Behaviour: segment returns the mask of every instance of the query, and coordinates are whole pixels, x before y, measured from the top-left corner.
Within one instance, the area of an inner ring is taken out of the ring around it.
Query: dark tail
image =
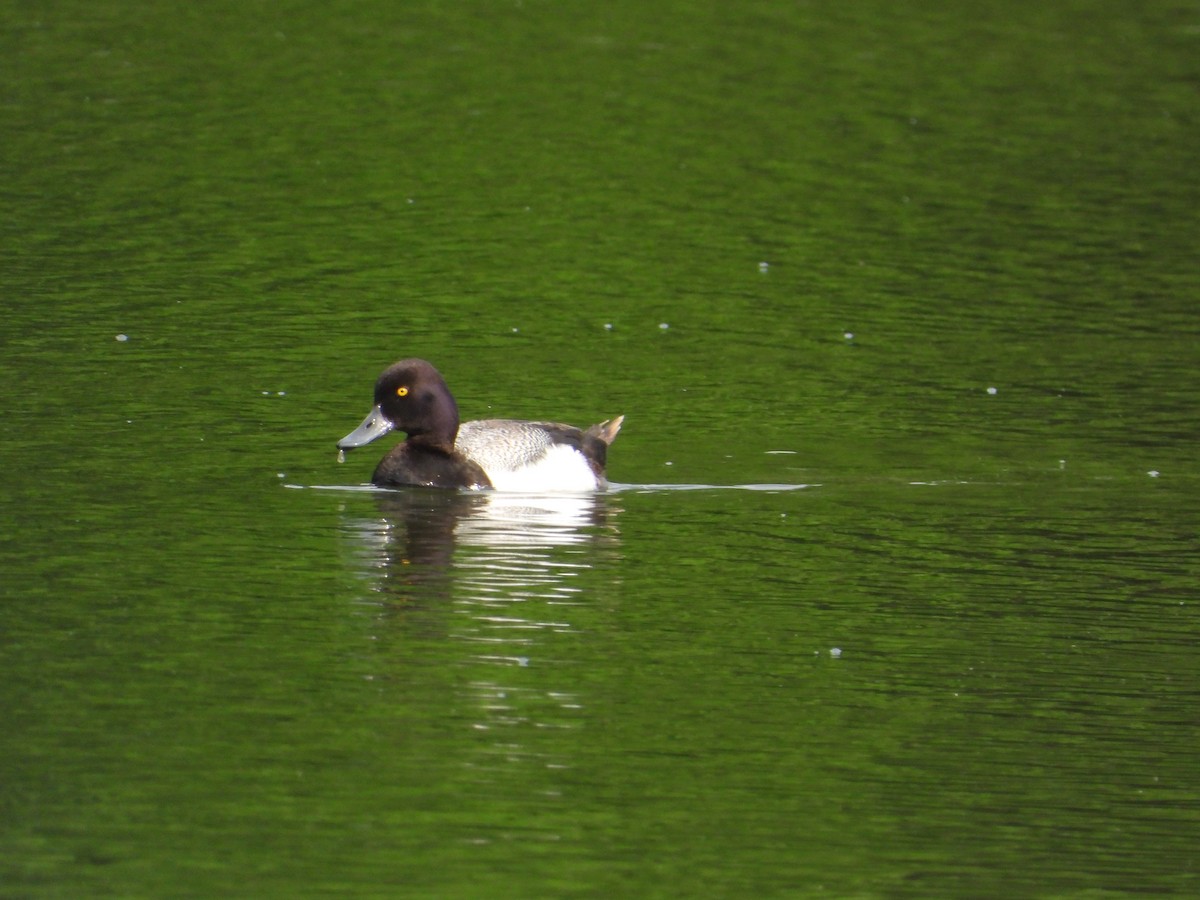
[[[585,430],[585,434],[599,439],[606,445],[611,445],[617,436],[624,420],[624,415],[620,415],[610,420],[590,426]]]

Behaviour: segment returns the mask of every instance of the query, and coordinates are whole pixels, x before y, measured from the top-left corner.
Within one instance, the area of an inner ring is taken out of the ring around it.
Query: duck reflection
[[[375,492],[378,516],[345,520],[346,532],[371,586],[361,603],[377,668],[370,678],[381,691],[396,686],[398,703],[422,708],[435,719],[462,717],[461,745],[446,747],[447,754],[465,753],[474,772],[491,772],[520,760],[534,761],[536,771],[565,763],[570,752],[553,738],[578,728],[585,703],[574,680],[590,651],[585,636],[601,633],[597,619],[610,613],[620,552],[620,497],[611,494],[533,495],[406,489]]]
[[[593,564],[597,553],[611,552],[618,542],[616,519],[620,511],[615,497],[599,494],[528,495],[491,492],[438,491],[420,488],[379,491],[375,496],[380,517],[346,523],[376,583],[371,586],[393,606],[426,606],[433,601],[448,599],[488,604],[506,597],[517,600],[541,593],[572,592],[570,580]]]

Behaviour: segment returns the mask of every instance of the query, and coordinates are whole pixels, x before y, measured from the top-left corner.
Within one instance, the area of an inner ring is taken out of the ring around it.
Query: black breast
[[[480,466],[457,453],[423,446],[416,446],[409,440],[392,449],[379,463],[372,476],[372,482],[377,485],[413,485],[446,488],[492,488],[492,483]]]

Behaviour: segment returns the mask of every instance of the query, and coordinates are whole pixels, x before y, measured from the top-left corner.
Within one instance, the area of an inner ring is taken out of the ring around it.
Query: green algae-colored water
[[[1056,5],[526,3],[61,5],[0,11],[0,398],[0,673],[0,896],[828,897],[1195,895],[1199,888],[1200,474],[1195,455],[1199,407],[1200,13],[1184,4]],[[615,490],[591,499],[364,491],[380,445],[335,461],[334,441],[359,422],[383,366],[413,354],[436,362],[469,418],[505,415],[586,423],[627,415],[609,462]]]

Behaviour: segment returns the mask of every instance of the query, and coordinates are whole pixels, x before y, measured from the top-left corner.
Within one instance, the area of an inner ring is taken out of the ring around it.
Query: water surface
[[[1200,169],[1195,98],[1200,20],[1179,4],[977,4],[970,9],[756,2],[702,10],[691,4],[208,4],[203,13],[167,1],[138,11],[102,2],[0,12],[2,459],[0,575],[0,893],[15,896],[1039,896],[1196,894],[1200,822],[1197,768],[1197,409]],[[413,354],[439,365],[466,415],[548,418],[581,424],[627,415],[609,462],[615,490],[592,498],[366,490],[380,445],[335,461],[334,441],[357,423],[380,369]]]

